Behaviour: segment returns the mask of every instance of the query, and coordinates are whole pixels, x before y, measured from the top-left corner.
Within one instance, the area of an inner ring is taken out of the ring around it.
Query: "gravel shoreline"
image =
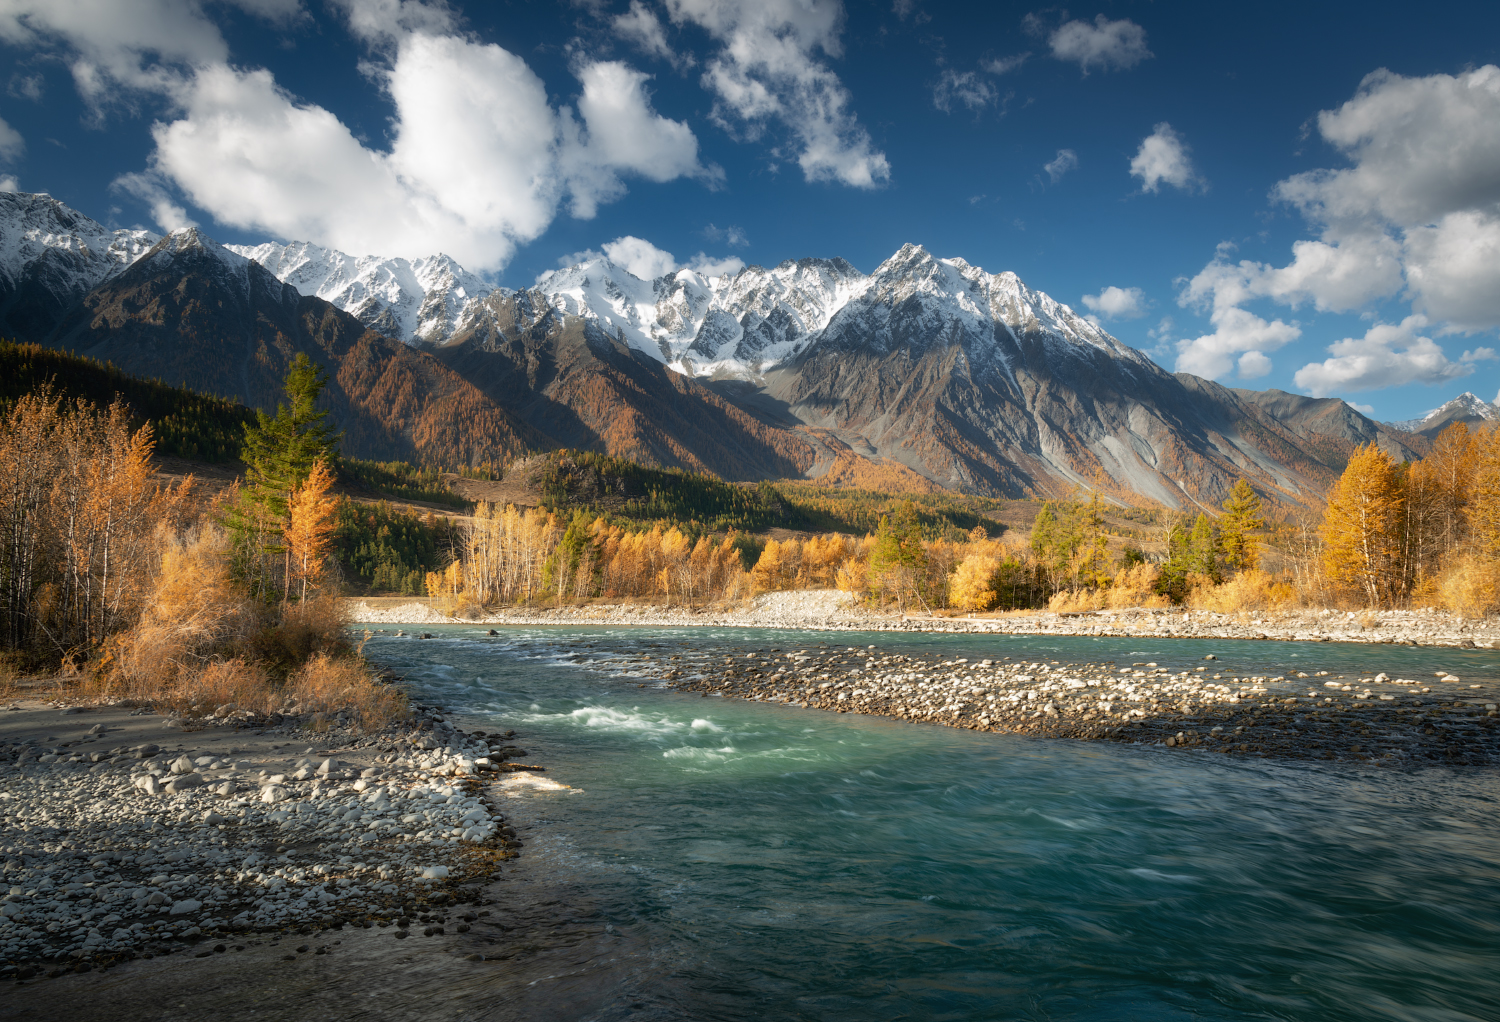
[[[914,631],[968,633],[1320,641],[1500,648],[1500,617],[1474,622],[1436,611],[1345,612],[1332,610],[1223,614],[1200,611],[1134,609],[1072,613],[1040,612],[987,617],[933,617],[881,612],[857,604],[850,594],[827,589],[765,594],[735,606],[699,608],[594,604],[552,609],[509,609],[461,618],[444,615],[425,602],[408,598],[348,599],[345,606],[352,622],[376,624],[630,625],[668,627],[695,626],[781,628],[839,631]]]
[[[411,720],[372,734],[347,725],[315,734],[297,717],[258,718],[233,712],[197,718],[169,717],[126,705],[87,707],[27,699],[0,712],[0,976],[19,981],[104,968],[135,958],[176,954],[201,958],[280,943],[287,959],[329,953],[345,927],[437,936],[448,926],[464,933],[489,912],[483,886],[521,846],[496,804],[509,784],[554,784],[506,760],[525,756],[507,734],[460,731],[433,708],[417,707]]]
[[[663,658],[633,663],[633,673],[660,678],[671,688],[839,712],[855,712],[970,729],[1072,739],[1117,741],[1264,758],[1374,761],[1387,764],[1491,765],[1500,762],[1500,686],[1492,680],[1464,680],[1448,673],[1424,679],[1377,674],[1346,676],[1317,670],[1273,677],[1239,670],[1212,654],[1197,668],[1175,669],[1152,663],[1064,663],[1057,660],[989,660],[947,659],[825,644],[798,650],[765,649],[733,656]]]

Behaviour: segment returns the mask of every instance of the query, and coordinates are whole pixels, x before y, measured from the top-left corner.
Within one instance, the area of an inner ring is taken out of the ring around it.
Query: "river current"
[[[1264,642],[692,629],[483,629],[429,627],[430,641],[377,632],[365,653],[405,674],[418,696],[495,730],[509,730],[558,787],[521,789],[503,809],[517,821],[527,848],[498,884],[500,907],[530,899],[528,946],[506,950],[493,979],[494,1018],[731,1020],[1082,1019],[1495,1020],[1500,1013],[1500,776],[1484,771],[1269,762],[1140,746],[1033,739],[673,692],[631,676],[636,658],[830,646],[1064,661],[1152,661],[1181,670],[1213,651],[1229,670],[1371,672],[1494,678],[1500,670],[1496,651]]]

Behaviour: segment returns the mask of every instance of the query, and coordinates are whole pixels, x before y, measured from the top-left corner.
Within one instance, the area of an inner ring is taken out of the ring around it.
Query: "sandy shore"
[[[880,612],[857,603],[851,595],[833,590],[770,593],[731,607],[688,608],[659,605],[620,605],[594,604],[554,609],[509,609],[457,619],[438,612],[428,601],[390,597],[347,600],[347,607],[353,622],[376,624],[440,624],[709,626],[843,630],[884,630],[1224,639],[1228,638],[1411,644],[1500,648],[1500,618],[1471,621],[1435,611],[1344,612],[1327,610],[1226,614],[1176,610],[1127,610],[1061,614],[1044,612],[968,617],[950,617]]]

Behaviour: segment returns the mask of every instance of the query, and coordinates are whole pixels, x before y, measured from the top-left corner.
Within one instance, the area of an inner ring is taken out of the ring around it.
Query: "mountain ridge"
[[[157,237],[147,232],[112,232],[46,196],[10,195],[0,205],[0,255],[0,326],[25,326],[24,338],[109,358],[129,368],[274,406],[279,367],[298,350],[329,364],[340,416],[348,416],[364,456],[428,457],[470,462],[553,445],[595,449],[669,467],[709,470],[733,479],[846,477],[849,457],[898,464],[943,487],[990,495],[1051,497],[1096,487],[1116,499],[1213,508],[1241,474],[1278,502],[1318,501],[1358,442],[1375,442],[1401,457],[1420,457],[1428,438],[1374,422],[1337,399],[1237,390],[1167,370],[1007,270],[996,274],[908,243],[866,275],[843,259],[802,259],[708,278],[687,268],[645,282],[602,256],[545,274],[531,288],[495,288],[443,256],[413,261],[354,257],[305,243],[223,247],[195,228]]]

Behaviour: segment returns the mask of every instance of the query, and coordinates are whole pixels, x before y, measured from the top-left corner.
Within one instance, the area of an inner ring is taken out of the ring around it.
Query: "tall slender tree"
[[[1357,448],[1338,483],[1330,493],[1323,526],[1324,560],[1327,577],[1336,585],[1360,594],[1371,608],[1392,604],[1401,594],[1404,571],[1402,533],[1405,496],[1398,464],[1374,444]]]
[[[288,599],[294,586],[299,589],[298,599],[306,600],[310,586],[316,587],[324,575],[338,502],[328,496],[334,477],[326,462],[320,460],[315,462],[308,476],[289,498],[287,524],[283,534],[287,549],[288,563],[284,592]]]
[[[246,426],[241,457],[247,466],[246,485],[224,519],[233,539],[235,570],[261,598],[271,600],[290,591],[290,554],[285,542],[291,494],[304,484],[318,462],[336,467],[342,435],[327,422],[328,412],[317,408],[317,402],[328,382],[327,374],[304,353],[297,354],[284,379],[285,402],[281,403],[274,417],[258,411],[256,424]]]
[[[1247,480],[1242,477],[1235,484],[1229,496],[1222,504],[1225,513],[1219,521],[1220,538],[1225,566],[1235,571],[1249,571],[1259,566],[1260,542],[1251,534],[1265,526],[1261,501]]]

